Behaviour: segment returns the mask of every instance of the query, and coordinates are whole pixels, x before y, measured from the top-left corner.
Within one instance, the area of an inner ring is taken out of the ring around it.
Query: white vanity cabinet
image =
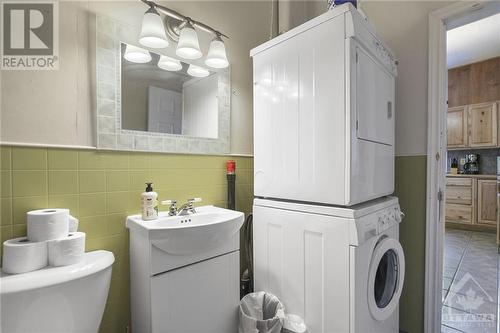
[[[156,276],[151,277],[151,312],[152,332],[170,332],[174,333],[189,332],[227,332],[234,333],[237,329],[239,294],[239,250],[234,252],[170,271]]]
[[[243,222],[243,213],[210,206],[197,208],[197,214],[186,216],[172,216],[160,215],[159,219],[154,221],[142,221],[140,216],[132,216],[127,219],[127,226],[130,230],[130,261],[132,332],[147,333],[205,333],[209,332],[226,333],[237,332],[239,295],[239,230]]]

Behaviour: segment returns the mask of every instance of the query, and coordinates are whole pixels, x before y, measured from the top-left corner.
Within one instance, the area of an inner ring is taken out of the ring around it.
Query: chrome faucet
[[[180,209],[177,209],[177,201],[175,200],[166,200],[161,202],[162,205],[170,205],[169,210],[169,216],[182,216],[195,214],[196,212],[194,205],[195,202],[200,202],[203,200],[200,198],[191,198],[193,199],[188,199],[187,203],[181,206]]]
[[[200,202],[203,200],[200,198],[191,198],[193,199],[188,199],[187,203],[181,206],[177,213],[177,216],[182,216],[195,214],[196,212],[194,205],[195,202]]]

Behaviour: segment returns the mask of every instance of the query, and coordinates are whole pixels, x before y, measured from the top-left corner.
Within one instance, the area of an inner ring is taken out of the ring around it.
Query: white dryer
[[[398,305],[404,281],[404,254],[398,238],[401,215],[397,197],[385,197],[347,208],[259,199],[254,199],[254,226],[253,230],[255,290],[264,290],[272,293],[282,300],[288,312],[304,317],[310,333],[364,333],[368,332],[397,333],[399,329],[399,313]]]
[[[394,190],[394,110],[396,64],[391,52],[377,36],[373,29],[350,3],[335,8],[253,49],[254,107],[254,165],[255,195],[261,197],[348,206],[391,194]]]

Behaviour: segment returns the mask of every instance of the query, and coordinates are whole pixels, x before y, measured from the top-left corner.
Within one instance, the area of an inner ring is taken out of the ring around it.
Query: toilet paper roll
[[[48,241],[48,262],[50,266],[62,266],[71,265],[79,262],[82,258],[84,254],[85,250],[85,240],[86,234],[82,232],[74,232],[76,233],[71,233],[67,236],[63,238]]]
[[[3,244],[2,265],[3,263],[2,271],[11,274],[16,274],[30,272],[47,266],[48,260],[48,250],[46,242],[35,242],[29,241],[26,237],[22,237],[5,241]]]
[[[78,231],[79,220],[74,217],[70,215],[69,216],[69,233],[73,233]]]
[[[69,209],[43,209],[27,212],[27,238],[31,241],[39,242],[66,237],[69,232]]]

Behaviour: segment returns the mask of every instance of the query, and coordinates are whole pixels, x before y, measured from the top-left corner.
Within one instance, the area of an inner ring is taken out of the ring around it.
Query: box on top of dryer
[[[396,65],[392,53],[376,35],[371,27],[352,5],[345,4],[323,14],[251,50],[254,66],[254,162],[255,196],[261,197],[349,206],[390,194],[394,191],[394,108]]]

